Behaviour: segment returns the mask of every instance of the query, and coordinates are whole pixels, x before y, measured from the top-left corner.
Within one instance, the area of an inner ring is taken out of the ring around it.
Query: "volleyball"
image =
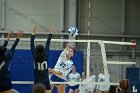
[[[78,29],[74,26],[73,26],[69,28],[68,31],[70,36],[76,37],[78,34]]]

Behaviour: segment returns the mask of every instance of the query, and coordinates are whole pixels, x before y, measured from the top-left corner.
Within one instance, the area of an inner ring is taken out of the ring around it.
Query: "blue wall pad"
[[[134,81],[132,82],[131,83],[131,93],[140,93],[140,81]]]
[[[139,73],[140,69],[139,68],[129,67],[127,68],[126,69],[126,78],[130,80],[130,82],[137,81],[139,81],[140,77],[139,78]]]

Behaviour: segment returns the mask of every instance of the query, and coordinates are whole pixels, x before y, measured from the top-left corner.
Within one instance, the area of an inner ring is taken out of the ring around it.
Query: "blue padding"
[[[28,85],[30,84],[26,85],[27,84],[23,85],[25,84],[21,84],[19,85],[13,85],[13,88],[17,90],[18,92],[23,93],[32,93],[32,89],[33,85]]]
[[[58,58],[62,51],[58,50],[51,50],[50,52],[49,50],[48,57],[48,63],[50,64],[48,64],[50,68],[53,68],[55,66],[56,62],[58,59]]]
[[[126,78],[130,80],[131,82],[135,81],[139,81],[140,79],[139,75],[140,77],[139,73],[140,69],[139,68],[129,67],[127,68],[126,69]]]
[[[30,81],[34,80],[34,76],[33,71],[34,73],[33,67],[34,65],[33,64],[32,55],[31,57],[31,52],[28,50],[16,50],[13,58],[10,65],[11,72],[12,80],[17,81]]]
[[[83,70],[83,53],[78,51],[76,52],[75,53],[75,54],[73,58],[72,59],[74,63],[75,67],[76,65],[77,71],[78,72],[81,74]]]
[[[13,58],[10,65],[10,69],[11,73],[12,81],[33,81],[34,79],[34,66],[33,59],[31,53],[31,51],[29,50],[16,50]],[[77,71],[81,74],[83,70],[83,53],[79,51],[76,51],[76,52],[73,58],[71,59],[74,61],[74,65],[77,67]],[[59,56],[62,51],[63,50],[50,50],[49,53],[48,57],[49,67],[53,68],[54,67]],[[32,93],[32,85],[13,85],[13,87],[19,91],[21,92],[19,93]],[[57,93],[57,88],[55,88],[53,93]],[[65,93],[68,93],[68,88],[66,88],[67,92]]]
[[[140,93],[140,81],[134,81],[132,82],[131,83],[131,93]]]

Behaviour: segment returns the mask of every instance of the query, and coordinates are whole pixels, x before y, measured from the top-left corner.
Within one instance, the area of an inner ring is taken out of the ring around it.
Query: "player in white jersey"
[[[101,72],[98,76],[98,82],[110,82],[110,78],[109,73],[107,77],[106,78],[104,71],[104,67],[101,67]],[[108,93],[110,86],[111,85],[98,85],[98,93]]]
[[[66,49],[61,53],[55,66],[52,70],[51,67],[49,70],[52,74],[50,78],[52,80],[50,81],[57,82],[63,82],[67,80],[67,77],[71,70],[73,65],[73,60],[72,62],[71,58],[74,54],[74,49],[73,49],[71,44],[69,43],[68,42]],[[58,87],[58,93],[65,93],[65,85],[63,84],[59,84]],[[55,85],[52,85],[52,90],[54,86]]]
[[[92,71],[93,72],[91,68],[89,70],[89,77],[86,78],[86,82],[88,82],[89,84],[86,84],[86,93],[94,93],[95,88],[95,84],[91,84],[90,83],[94,83],[96,79],[96,77],[97,76],[93,75]]]
[[[86,84],[80,84],[79,86],[79,90],[80,92],[78,93],[85,93],[86,91],[85,92],[86,88]],[[82,82],[86,82],[86,73],[84,72],[82,72],[82,76],[80,81]]]
[[[76,67],[74,65],[72,68],[72,72],[70,73],[68,77],[68,81],[73,82],[79,82],[81,77],[80,78],[80,74],[76,71]],[[69,92],[70,93],[79,93],[79,84],[69,84],[70,87]]]

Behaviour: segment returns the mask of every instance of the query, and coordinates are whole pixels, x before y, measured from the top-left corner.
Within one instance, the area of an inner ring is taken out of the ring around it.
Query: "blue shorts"
[[[55,82],[65,82],[65,80],[59,77],[54,74],[52,74],[50,78],[50,80],[54,81]]]
[[[72,89],[74,91],[79,88],[79,85],[74,85],[76,86],[69,86],[71,90]]]
[[[12,89],[12,86],[11,81],[7,80],[1,82],[0,80],[0,92],[1,92]]]
[[[41,83],[45,85],[46,89],[46,90],[50,90],[51,88],[50,81],[51,80],[47,79],[43,81],[35,81],[34,83],[36,84]]]

